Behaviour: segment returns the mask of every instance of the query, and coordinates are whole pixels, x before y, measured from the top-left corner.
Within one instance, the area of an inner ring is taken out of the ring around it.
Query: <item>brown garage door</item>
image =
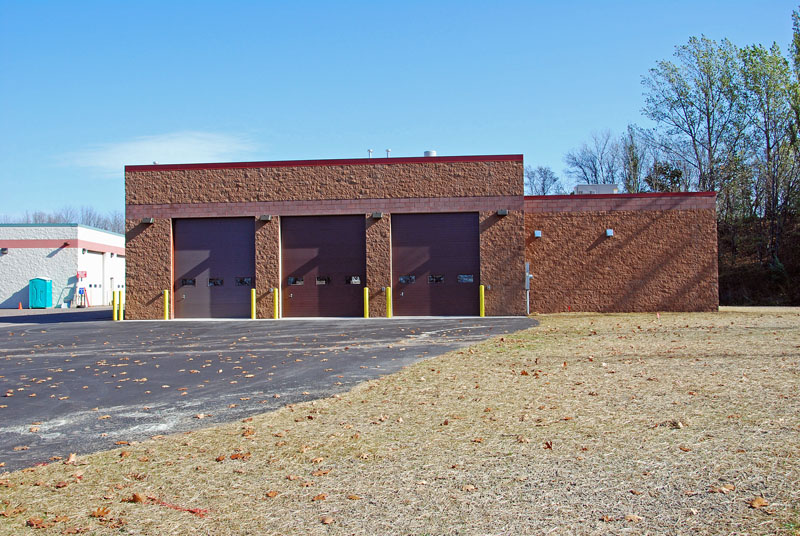
[[[212,317],[231,318],[250,317],[250,291],[254,286],[255,258],[254,233],[255,223],[253,218],[203,218],[199,219],[174,219],[174,310],[176,318],[203,318]]]
[[[283,312],[284,317],[333,316],[363,316],[363,289],[365,285],[366,264],[365,217],[360,216],[321,216],[281,217]]]
[[[477,213],[441,213],[437,214],[392,214],[393,307],[395,315],[477,315],[479,311],[478,285],[480,281],[479,222]]]

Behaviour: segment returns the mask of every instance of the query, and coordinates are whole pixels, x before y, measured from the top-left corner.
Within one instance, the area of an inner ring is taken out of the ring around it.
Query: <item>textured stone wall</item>
[[[281,314],[280,301],[281,286],[280,281],[280,271],[281,267],[280,256],[280,216],[274,216],[270,222],[255,220],[255,263],[256,271],[255,278],[257,302],[257,318],[273,318],[275,301],[278,301],[278,313]],[[272,293],[272,289],[278,289]]]
[[[486,286],[485,295],[485,312],[487,316],[512,315],[525,315],[524,270],[524,247],[525,219],[523,210],[511,210],[507,216],[499,217],[494,210],[480,212],[480,282]]]
[[[386,294],[382,287],[390,288],[392,283],[391,275],[391,216],[385,213],[381,219],[373,219],[370,214],[366,216],[366,257],[367,261],[366,272],[366,283],[369,289],[369,317],[381,317],[386,316]]]
[[[716,221],[712,198],[703,201],[707,208],[686,210],[676,209],[639,208],[634,210],[573,211],[582,201],[577,199],[564,210],[549,212],[528,212],[525,218],[525,258],[530,262],[532,275],[530,301],[531,311],[544,313],[574,311],[620,312],[633,311],[716,311],[718,306],[718,289]],[[541,230],[542,238],[534,238],[534,230]],[[605,237],[608,228],[614,231],[614,237]]]
[[[154,224],[143,224],[138,220],[126,219],[126,319],[163,319],[163,305],[162,290],[170,290],[170,310],[173,302],[172,227],[170,219],[157,219]]]
[[[297,201],[435,197],[498,196],[523,196],[522,161],[519,157],[505,160],[497,156],[498,160],[470,161],[449,161],[445,158],[433,158],[407,163],[400,159],[388,159],[386,165],[376,160],[367,163],[332,165],[241,167],[224,167],[216,169],[181,169],[189,166],[131,166],[126,169],[126,205],[149,205],[187,203],[235,203],[281,201]]]

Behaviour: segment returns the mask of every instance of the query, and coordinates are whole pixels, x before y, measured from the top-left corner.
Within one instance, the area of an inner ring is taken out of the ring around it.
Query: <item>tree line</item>
[[[578,183],[616,183],[628,192],[717,191],[717,206],[721,303],[800,304],[800,230],[797,220],[800,199],[800,12],[792,13],[793,39],[786,56],[777,44],[738,46],[726,39],[719,43],[704,36],[690,38],[688,43],[676,47],[673,59],[659,61],[642,79],[644,102],[642,113],[654,126],[648,129],[632,124],[619,136],[607,131],[592,134],[589,140],[565,155],[566,175]],[[526,190],[533,195],[565,193],[560,178],[549,168],[540,166],[525,168]]]
[[[125,233],[125,216],[123,212],[118,210],[105,213],[101,213],[89,206],[83,206],[79,208],[71,206],[66,206],[50,212],[44,211],[26,211],[21,217],[14,217],[7,215],[0,215],[0,223],[46,224],[53,223],[76,223],[121,234]]]

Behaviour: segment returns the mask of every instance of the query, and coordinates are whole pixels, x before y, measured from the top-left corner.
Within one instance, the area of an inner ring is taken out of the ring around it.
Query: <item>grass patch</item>
[[[0,534],[121,534],[195,533],[207,534],[415,534],[774,533],[797,534],[797,506],[800,502],[800,309],[728,310],[714,314],[539,315],[540,326],[416,364],[396,374],[360,385],[344,395],[287,407],[240,422],[129,445],[77,459],[75,465],[59,462],[0,476]]]

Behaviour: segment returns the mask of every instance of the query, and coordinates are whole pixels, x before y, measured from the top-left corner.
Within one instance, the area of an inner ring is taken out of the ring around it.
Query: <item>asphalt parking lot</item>
[[[0,313],[0,462],[5,464],[0,471],[18,469],[74,452],[85,453],[114,447],[116,441],[130,441],[197,428],[271,410],[290,403],[324,397],[351,388],[354,384],[394,372],[406,365],[499,335],[531,327],[537,322],[524,317],[271,320],[214,321],[110,322],[108,310],[29,313],[24,311]]]

